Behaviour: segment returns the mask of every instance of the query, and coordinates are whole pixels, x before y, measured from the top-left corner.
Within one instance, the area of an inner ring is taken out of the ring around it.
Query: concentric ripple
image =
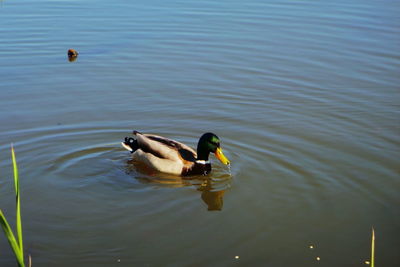
[[[364,264],[371,225],[380,237],[381,266],[398,266],[399,208],[400,109],[399,102],[400,37],[399,4],[393,0],[373,1],[209,1],[51,1],[15,0],[0,2],[0,196],[1,208],[7,216],[14,210],[12,168],[9,151],[10,143],[14,144],[20,169],[25,240],[37,266],[112,266],[119,263],[129,266],[229,266],[235,264],[246,266],[311,266],[315,259],[310,257],[308,244],[312,238],[324,254],[320,263],[341,266]],[[232,163],[230,169],[219,164],[212,155],[213,171],[209,176],[187,179],[142,171],[130,162],[130,154],[118,143],[133,130],[157,134],[178,140],[194,147],[201,133],[212,131],[219,136],[225,153]],[[0,240],[0,266],[15,266],[15,260],[5,240]],[[76,62],[68,62],[66,52],[70,47],[80,52]]]

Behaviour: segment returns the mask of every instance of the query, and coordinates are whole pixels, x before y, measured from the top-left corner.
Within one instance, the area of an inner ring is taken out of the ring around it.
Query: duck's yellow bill
[[[230,162],[223,153],[221,148],[218,147],[216,151],[215,150],[215,155],[217,159],[223,163],[223,164],[228,165],[230,164]]]

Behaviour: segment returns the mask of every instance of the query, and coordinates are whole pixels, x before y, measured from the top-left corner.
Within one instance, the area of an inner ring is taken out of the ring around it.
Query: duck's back
[[[142,134],[138,132],[135,132],[137,142],[139,147],[143,152],[150,153],[159,158],[172,160],[173,161],[178,161],[195,162],[197,155],[193,149],[186,145],[177,141],[171,139],[156,135],[148,134]]]

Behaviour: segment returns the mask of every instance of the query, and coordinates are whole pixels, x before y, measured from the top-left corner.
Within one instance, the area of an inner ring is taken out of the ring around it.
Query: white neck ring
[[[196,163],[201,164],[205,164],[203,165],[207,164],[211,164],[210,163],[209,159],[208,161],[202,160],[196,160]]]

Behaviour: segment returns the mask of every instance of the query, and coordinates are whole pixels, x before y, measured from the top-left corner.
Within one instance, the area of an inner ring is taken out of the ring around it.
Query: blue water
[[[376,230],[376,266],[397,266],[399,262],[400,191],[400,5],[398,1],[227,1],[98,1],[0,0],[0,207],[13,225],[15,203],[9,146],[14,143],[20,170],[25,255],[31,254],[34,266],[331,266],[363,266],[370,257],[371,227]],[[137,168],[131,163],[129,153],[118,144],[134,130],[163,135],[195,147],[199,136],[211,130],[220,137],[224,151],[232,163],[230,170],[212,158],[214,169],[208,180],[198,179],[187,180]],[[0,266],[15,266],[15,260],[5,238],[0,236]],[[68,62],[67,51],[71,47],[80,53],[75,62]]]

